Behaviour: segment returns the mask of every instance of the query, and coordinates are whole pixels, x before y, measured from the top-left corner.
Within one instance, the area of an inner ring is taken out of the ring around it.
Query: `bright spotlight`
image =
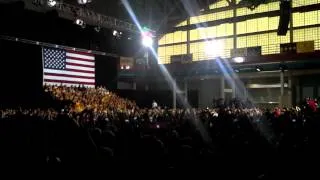
[[[84,5],[88,3],[92,2],[92,0],[78,0],[78,4]]]
[[[126,68],[126,70],[129,70],[130,68],[131,67],[127,65]]]
[[[144,27],[141,34],[142,40],[142,42],[143,46],[148,47],[152,47],[153,43],[153,37],[154,37],[153,33],[149,28],[145,27]]]
[[[260,72],[261,70],[262,69],[258,67],[257,66],[256,71]]]
[[[81,19],[76,19],[75,22],[77,25],[82,26],[84,23],[85,22]]]
[[[50,7],[54,7],[57,3],[57,1],[55,0],[48,0],[47,3],[48,6]]]
[[[214,40],[206,42],[205,47],[205,54],[210,57],[217,57],[221,56],[222,52],[223,54],[224,43],[220,40]]]
[[[75,20],[75,24],[81,26],[83,28],[87,27],[86,26],[85,22],[81,19],[80,20],[79,18]]]
[[[233,61],[236,63],[242,63],[246,60],[245,59],[244,57],[237,57],[233,58]]]
[[[114,30],[113,32],[113,36],[117,36],[118,35],[118,31]]]
[[[153,41],[152,37],[148,36],[143,36],[142,38],[142,42],[143,46],[148,47],[152,47],[153,43]]]

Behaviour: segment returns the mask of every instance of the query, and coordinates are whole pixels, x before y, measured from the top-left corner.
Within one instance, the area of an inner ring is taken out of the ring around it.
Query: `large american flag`
[[[95,58],[93,54],[80,52],[69,50],[44,47],[42,48],[43,66],[43,84],[48,85],[58,85],[75,86],[79,86],[79,85],[92,88],[95,87]]]

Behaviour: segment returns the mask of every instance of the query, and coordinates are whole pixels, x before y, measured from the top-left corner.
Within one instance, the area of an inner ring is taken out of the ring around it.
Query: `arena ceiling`
[[[133,23],[132,19],[124,5],[124,2],[127,1],[137,18],[139,23],[143,26],[146,26],[160,33],[163,33],[188,17],[198,15],[200,12],[200,10],[209,10],[209,5],[214,3],[218,1],[226,1],[230,2],[233,0],[91,0],[92,2],[87,4],[84,6],[78,4],[77,0],[55,0],[60,2],[77,6],[90,10],[94,12],[108,16],[114,17],[118,19]],[[37,11],[41,10],[48,0],[20,0],[25,2],[29,8]],[[273,1],[271,0],[241,0],[250,4],[260,4],[267,1]],[[19,0],[0,0],[0,2],[10,2],[19,1]],[[42,7],[33,6],[40,2],[42,3]]]
[[[184,19],[192,14],[198,14],[201,9],[205,9],[209,7],[209,5],[217,1],[218,0],[128,0],[128,1],[139,20],[141,24],[142,24],[158,31],[164,31],[168,27],[173,26]],[[121,0],[91,0],[93,1],[86,6],[96,12],[111,16],[116,17],[122,20],[132,22],[131,17],[130,17]],[[77,0],[64,0],[64,3],[77,4]]]
[[[209,5],[219,0],[127,0],[138,18],[141,24],[149,27],[158,31],[162,31],[166,29],[166,27],[171,27],[180,21],[191,15],[194,15],[199,13],[201,9],[205,9],[209,7]],[[132,22],[131,18],[129,15],[122,2],[124,0],[91,0],[93,1],[85,6],[90,9],[96,12],[131,22]],[[64,3],[67,3],[77,5],[77,0],[63,0]]]

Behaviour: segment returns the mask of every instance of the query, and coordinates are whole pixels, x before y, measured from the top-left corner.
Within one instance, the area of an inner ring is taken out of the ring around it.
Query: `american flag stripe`
[[[84,67],[93,68],[96,66],[92,65],[87,65],[75,63],[70,63],[66,62],[66,65],[77,66]]]
[[[83,67],[79,66],[71,65],[66,64],[66,68],[72,70],[79,70],[86,71],[94,73],[95,69],[96,68]]]
[[[72,50],[68,50],[65,52],[70,53],[76,53],[77,54],[90,56],[94,57],[94,55],[92,53],[88,52],[83,52]]]
[[[94,62],[82,61],[70,59],[67,58],[66,61],[68,63],[82,64],[85,65],[95,66],[95,63]]]
[[[69,71],[54,70],[52,69],[45,69],[44,71],[45,75],[47,73],[59,75],[70,75],[79,76],[77,75],[81,76],[88,77],[86,78],[92,77],[94,78],[95,77],[94,74],[90,73],[79,72]]]
[[[87,62],[94,62],[94,61],[86,59],[73,57],[67,57],[67,59],[76,60]]]
[[[65,77],[78,78],[91,79],[95,79],[95,77],[80,76],[76,75],[72,75],[62,74],[48,73],[43,73],[47,76],[58,76]]]
[[[83,54],[70,53],[66,53],[66,56],[72,58],[77,58],[86,60],[90,61],[88,60],[94,61],[95,57],[94,59],[94,56],[82,55]]]
[[[46,82],[46,85],[57,85],[57,86],[61,85],[61,83],[55,82]],[[79,86],[77,84],[69,83],[63,83],[63,85],[68,86]],[[89,88],[93,88],[96,86],[92,85],[88,85],[84,84],[83,86]]]
[[[67,51],[62,49],[58,49],[50,48],[43,47],[43,64],[44,62],[43,76],[44,84],[61,84],[69,86],[74,85],[80,85],[88,87],[95,87],[95,58],[93,54],[74,51]]]
[[[46,75],[46,79],[49,80],[60,80],[64,81],[77,82],[90,83],[94,83],[95,81],[95,79],[80,78],[68,77],[62,76],[58,76]]]
[[[80,84],[77,82],[65,80],[47,80],[47,82],[58,83],[59,84],[63,84],[68,83],[66,84],[81,85],[88,85],[93,86],[96,84],[94,83],[88,83]]]

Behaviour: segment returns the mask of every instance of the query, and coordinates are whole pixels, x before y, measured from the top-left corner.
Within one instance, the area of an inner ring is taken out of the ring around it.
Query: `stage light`
[[[87,27],[86,26],[85,22],[81,19],[79,19],[79,18],[75,20],[75,24],[76,24],[82,27],[83,28]]]
[[[113,31],[113,36],[117,36],[118,35],[118,31],[116,30]]]
[[[210,57],[218,57],[222,54],[223,54],[224,43],[220,40],[210,40],[212,41],[207,41],[205,45],[205,54]]]
[[[126,70],[129,70],[130,68],[131,67],[127,65],[126,68]]]
[[[142,42],[143,46],[148,47],[152,47],[153,43],[153,41],[152,37],[144,35],[142,37]]]
[[[257,66],[256,71],[261,72],[261,68],[258,67]]]
[[[92,2],[92,0],[78,0],[78,4],[84,5],[88,3]]]
[[[55,0],[48,0],[47,3],[48,6],[50,7],[54,7],[57,3],[57,1]]]
[[[77,25],[82,26],[84,23],[85,22],[81,19],[76,19],[75,22]]]
[[[233,60],[235,63],[243,63],[245,60],[245,58],[243,57],[234,57]]]
[[[145,27],[144,26],[141,34],[141,38],[142,44],[144,47],[152,47],[153,43],[153,37],[154,37],[153,33],[149,28]]]

